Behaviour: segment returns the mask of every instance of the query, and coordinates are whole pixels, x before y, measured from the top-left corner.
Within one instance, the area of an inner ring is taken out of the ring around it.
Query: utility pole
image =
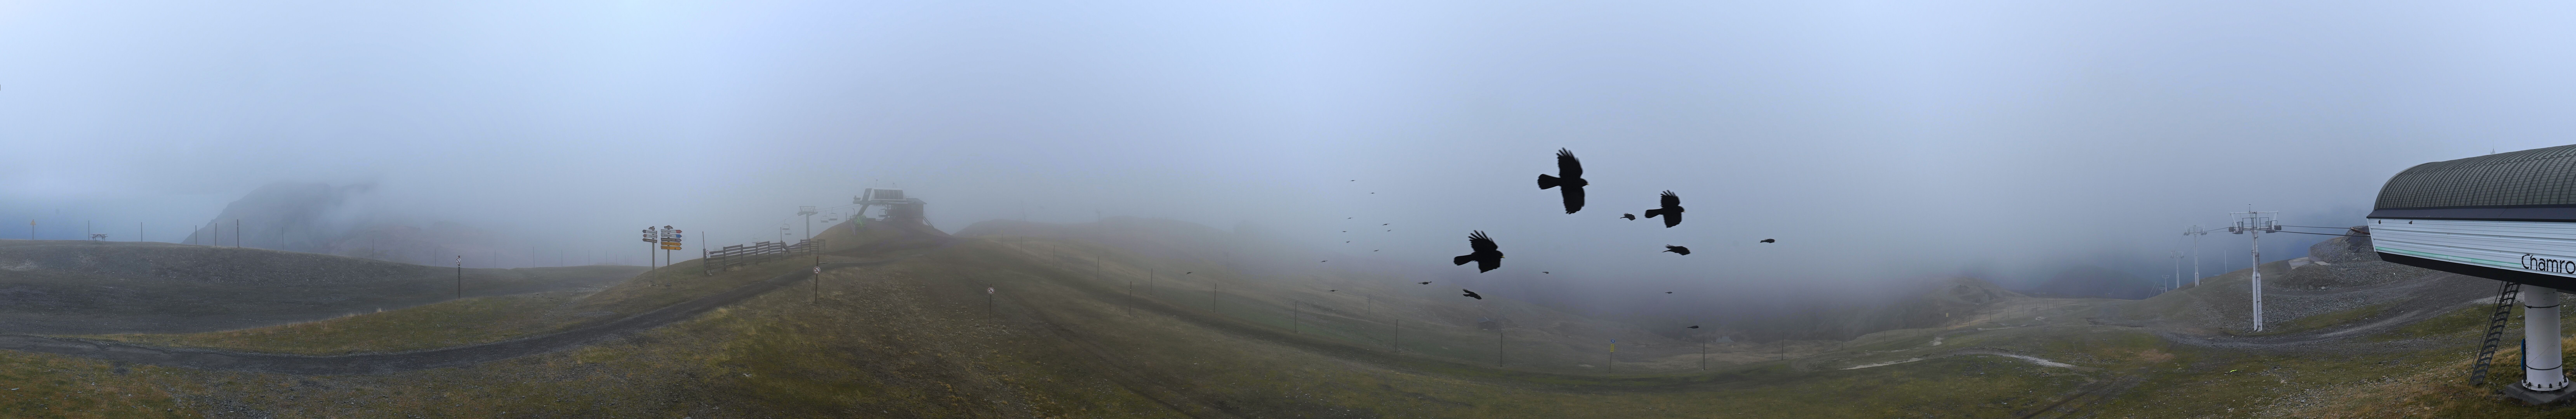
[[[2197,247],[2199,237],[2211,233],[2203,229],[2198,225],[2193,225],[2188,227],[2183,234],[2192,237],[2192,260],[2194,263],[2194,285],[2197,286],[2202,276],[2200,270],[2202,264]]]
[[[456,274],[455,279],[455,288],[456,298],[461,299],[461,270],[462,268],[461,255],[456,256],[455,270]]]
[[[2252,304],[2251,319],[2253,323],[2253,331],[2259,332],[2263,331],[2262,278],[2259,269],[2261,263],[2260,258],[2259,237],[2262,232],[2278,232],[2282,228],[2273,221],[2277,218],[2278,211],[2264,212],[2253,211],[2250,204],[2248,212],[2230,213],[2240,220],[2228,229],[2231,234],[2251,234],[2251,264],[2249,270]]]

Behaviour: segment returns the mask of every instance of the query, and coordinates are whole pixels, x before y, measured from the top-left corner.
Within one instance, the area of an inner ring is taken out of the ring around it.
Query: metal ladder
[[[2522,285],[2518,283],[2499,281],[2504,282],[2500,289],[2495,307],[2490,317],[2489,326],[2485,335],[2470,377],[2471,386],[2483,385],[2495,354],[2499,349],[2504,330],[2511,317],[2511,308],[2517,299]]]

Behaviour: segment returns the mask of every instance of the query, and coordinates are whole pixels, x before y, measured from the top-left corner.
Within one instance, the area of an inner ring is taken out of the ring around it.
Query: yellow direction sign
[[[666,250],[685,250],[678,246],[670,246],[666,245],[661,247],[661,249]]]

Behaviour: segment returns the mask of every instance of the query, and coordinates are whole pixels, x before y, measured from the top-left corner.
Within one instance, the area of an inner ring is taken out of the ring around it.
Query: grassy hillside
[[[0,305],[0,331],[15,333],[67,334],[129,332],[167,333],[221,330],[310,320],[408,307],[455,299],[460,289],[468,297],[566,290],[603,285],[645,270],[641,267],[595,266],[503,269],[465,269],[461,274],[453,268],[412,265],[367,259],[272,250],[151,243],[76,241],[0,241],[0,296],[10,303]]]
[[[1943,318],[1932,326],[1876,332],[1849,341],[1713,344],[1708,369],[1700,370],[1696,344],[1651,338],[1643,329],[1496,299],[1464,301],[1392,278],[1361,273],[1229,268],[1224,258],[1202,258],[1187,236],[1092,225],[1127,238],[1092,241],[1079,235],[1019,236],[992,226],[942,247],[868,246],[871,242],[936,242],[924,231],[850,227],[849,247],[830,257],[898,262],[830,271],[819,282],[785,288],[682,322],[594,346],[467,367],[373,375],[295,376],[132,366],[58,356],[0,352],[0,377],[19,389],[0,392],[0,416],[33,417],[1535,417],[2567,417],[2493,400],[2456,379],[2477,324],[2476,306],[2430,302],[2318,312],[2281,319],[2301,329],[2275,335],[2232,334],[2214,325],[2234,320],[2186,315],[2234,299],[2221,280],[2143,301],[2031,298],[1962,278],[1906,304],[1912,318]],[[169,344],[326,353],[485,340],[544,331],[551,313],[630,312],[805,268],[810,261],[781,261],[705,276],[685,262],[587,295],[537,294],[440,304],[261,331],[264,335],[134,337]],[[1502,337],[1504,367],[1494,367],[1495,332],[1476,329],[1477,318],[1512,318]],[[1605,340],[1621,336],[1620,363],[1609,371]],[[2350,337],[2299,343],[2338,330],[2365,330]],[[2403,316],[2417,306],[2441,308],[2419,319]],[[2344,294],[2301,296],[2323,302]],[[340,341],[337,346],[279,342]]]

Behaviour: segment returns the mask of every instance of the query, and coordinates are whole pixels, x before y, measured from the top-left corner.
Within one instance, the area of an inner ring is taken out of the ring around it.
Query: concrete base
[[[2564,388],[2553,391],[2535,391],[2524,388],[2520,383],[2510,383],[2500,392],[2505,395],[2522,401],[2527,405],[2547,405],[2560,403],[2576,399],[2576,388]]]

